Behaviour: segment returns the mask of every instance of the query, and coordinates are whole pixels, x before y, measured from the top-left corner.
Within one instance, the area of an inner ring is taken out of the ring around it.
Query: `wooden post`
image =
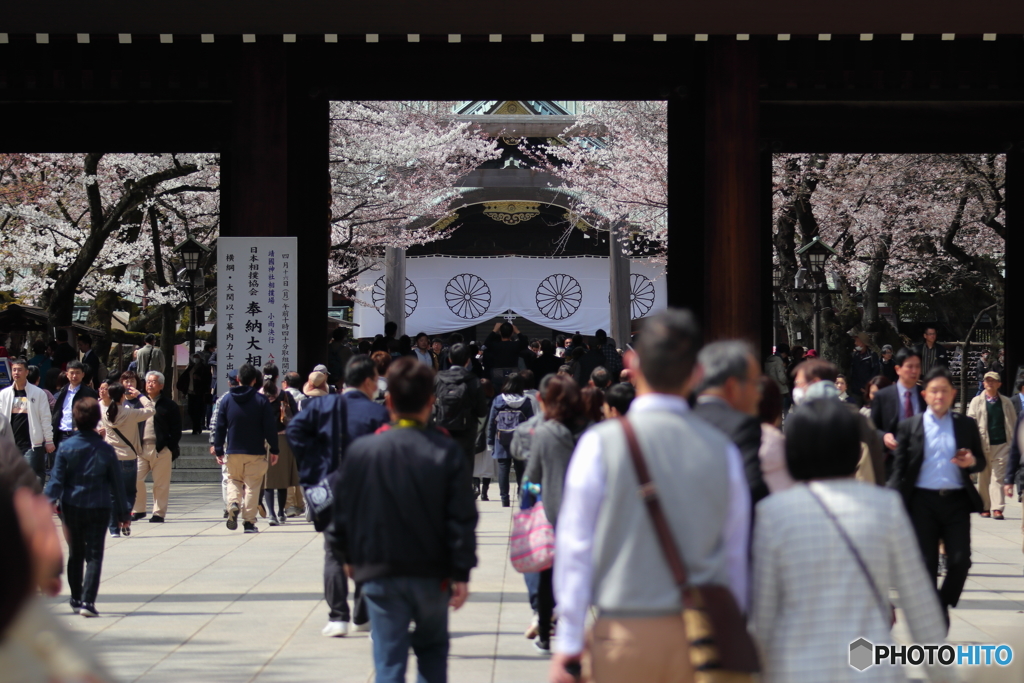
[[[385,254],[385,321],[397,323],[396,337],[406,334],[406,304],[405,300],[406,288],[406,262],[404,249],[388,247]]]
[[[1016,234],[1018,222],[1024,223],[1024,219],[1018,220],[1024,216],[1024,150],[1018,145],[1006,155],[1006,172],[1005,187],[1006,209],[1005,220],[1006,234],[1004,254],[1005,271],[1004,296],[1004,324],[1005,374],[1002,390],[1003,394],[1013,394],[1016,379],[1024,364],[1024,319],[1010,311],[1017,311],[1016,305],[1024,300],[1024,274],[1020,270],[1020,259],[1017,255],[1023,251],[1021,238]]]
[[[757,85],[757,54],[755,41],[738,41],[733,37],[720,36],[711,39],[706,88],[705,152],[706,183],[705,226],[706,339],[744,338],[760,349],[762,332],[762,253],[763,249],[760,194],[761,160],[759,156],[759,109]]]
[[[705,121],[704,88],[706,44],[694,45],[694,77],[685,93],[679,93],[668,101],[668,190],[669,204],[667,234],[667,262],[666,269],[668,306],[689,308],[702,323],[706,323],[705,290],[705,236],[702,227],[705,222],[705,148],[704,135]]]
[[[632,310],[631,299],[630,257],[622,252],[628,242],[628,236],[620,234],[619,230],[612,228],[609,233],[610,301],[610,307],[611,311],[609,336],[613,338],[619,348],[624,348],[629,341],[631,333],[631,314]],[[620,241],[620,237],[625,238],[626,242]]]
[[[326,250],[330,240],[329,189],[329,102],[305,81],[304,57],[300,50],[269,42],[242,46],[234,74],[235,91],[227,146],[222,152],[222,236],[297,236],[296,329],[292,331],[297,367],[293,369],[305,376],[313,366],[326,360],[327,314],[321,293],[327,288]]]

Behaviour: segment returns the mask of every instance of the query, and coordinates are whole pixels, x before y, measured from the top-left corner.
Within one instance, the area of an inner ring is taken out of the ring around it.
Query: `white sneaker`
[[[344,637],[349,634],[350,624],[346,621],[329,621],[326,626],[322,630],[322,635],[328,637]]]
[[[353,627],[355,632],[371,632],[371,624],[368,620],[368,622],[361,624],[357,624]]]

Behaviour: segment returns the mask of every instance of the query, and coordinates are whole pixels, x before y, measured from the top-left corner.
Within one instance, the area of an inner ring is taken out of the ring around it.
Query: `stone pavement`
[[[373,680],[370,644],[366,633],[354,633],[345,639],[327,639],[319,634],[328,617],[322,597],[323,539],[304,521],[291,520],[283,527],[270,528],[261,520],[259,534],[247,535],[224,528],[219,485],[200,483],[174,483],[166,524],[135,523],[131,538],[108,539],[98,606],[102,618],[89,620],[70,614],[65,595],[50,602],[55,614],[93,644],[119,681],[247,681],[292,683],[322,681],[362,683]],[[521,634],[531,616],[523,580],[506,561],[512,511],[493,501],[477,503],[481,512],[478,535],[480,565],[472,574],[470,601],[451,618],[452,641],[449,670],[451,683],[543,683],[548,663]],[[959,608],[952,611],[951,643],[1014,643],[1017,661],[1024,662],[1024,557],[1021,553],[1021,506],[1014,501],[1007,509],[1007,522],[973,517],[974,564]],[[902,620],[894,631],[899,640],[911,642]]]
[[[343,639],[328,639],[319,634],[328,617],[322,596],[323,540],[308,522],[290,519],[284,527],[270,527],[260,520],[261,533],[247,535],[225,529],[219,484],[172,484],[167,523],[134,522],[130,538],[107,539],[101,589],[96,604],[102,618],[87,619],[70,614],[66,585],[63,596],[52,600],[52,609],[65,623],[97,646],[103,661],[120,681],[170,681],[289,683],[321,681],[363,683],[374,679],[368,633],[354,633]],[[546,680],[547,661],[522,634],[531,617],[524,581],[506,560],[512,512],[494,500],[479,503],[478,550],[481,565],[472,573],[469,602],[451,617],[450,680],[454,683],[518,683]]]

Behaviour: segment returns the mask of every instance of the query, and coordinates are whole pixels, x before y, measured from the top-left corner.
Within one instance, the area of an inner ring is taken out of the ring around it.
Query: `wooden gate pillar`
[[[242,45],[234,71],[233,112],[229,119],[226,148],[222,150],[221,236],[297,237],[297,283],[296,328],[293,338],[299,375],[308,374],[314,365],[326,362],[327,316],[323,298],[327,288],[327,254],[330,243],[329,102],[305,76],[303,46],[266,43]]]
[[[708,341],[727,338],[743,338],[760,348],[762,333],[762,251],[770,246],[762,236],[762,206],[760,201],[762,165],[759,149],[759,117],[756,43],[723,36],[710,40],[705,91],[705,227],[704,234],[705,336]]]

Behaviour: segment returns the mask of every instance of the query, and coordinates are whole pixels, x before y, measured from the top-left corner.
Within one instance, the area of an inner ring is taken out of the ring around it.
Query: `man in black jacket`
[[[971,512],[981,512],[983,508],[981,497],[970,479],[970,473],[984,471],[986,463],[978,427],[973,419],[951,411],[956,394],[951,375],[944,366],[933,367],[925,377],[924,395],[928,408],[924,413],[905,420],[899,424],[893,470],[888,486],[901,493],[916,533],[929,575],[934,580],[938,573],[939,541],[944,541],[947,558],[947,574],[938,593],[948,621],[948,609],[957,605],[971,565],[970,552]]]
[[[697,361],[704,374],[694,413],[720,431],[736,445],[742,456],[746,476],[751,493],[751,506],[769,494],[761,470],[759,452],[761,441],[761,427],[757,418],[760,399],[760,367],[749,345],[740,341],[720,341],[705,346],[698,355]]]
[[[903,348],[896,355],[894,361],[898,381],[894,384],[878,391],[871,403],[871,419],[882,438],[886,453],[886,481],[892,475],[893,455],[897,447],[897,433],[899,424],[905,420],[923,413],[927,407],[917,384],[921,374],[921,357],[915,349]]]
[[[132,519],[136,521],[146,517],[147,499],[145,480],[147,473],[152,472],[153,484],[153,512],[150,523],[161,523],[165,520],[171,476],[172,462],[180,456],[181,416],[178,404],[162,393],[165,382],[165,376],[159,371],[151,370],[145,376],[145,392],[154,402],[155,414],[145,422],[136,484],[137,492]]]
[[[73,360],[67,363],[67,373],[69,384],[62,388],[57,394],[52,412],[52,421],[54,445],[58,446],[63,439],[71,436],[76,429],[72,417],[72,409],[75,403],[85,397],[99,398],[97,392],[91,387],[84,383],[86,375],[86,367],[81,361]]]
[[[363,583],[363,596],[368,605],[374,633],[374,660],[378,682],[404,681],[409,645],[416,652],[421,680],[434,683],[447,681],[448,607],[460,608],[468,596],[469,573],[477,563],[475,531],[477,513],[469,483],[470,471],[459,446],[439,429],[428,427],[434,400],[434,378],[432,370],[409,356],[393,361],[387,373],[388,388],[387,403],[393,422],[389,428],[353,442],[345,456],[335,497],[335,525],[354,579]],[[415,619],[415,631],[408,633],[409,623]]]
[[[529,348],[528,338],[523,334],[512,324],[508,321],[497,324],[485,340],[482,362],[489,379],[499,387],[504,383],[504,379],[509,373],[518,371],[521,353]]]
[[[472,472],[475,453],[475,447],[480,417],[487,417],[490,405],[484,394],[479,380],[469,369],[469,347],[460,343],[452,346],[449,352],[450,368],[437,373],[435,383],[436,398],[433,417],[436,425],[446,429],[462,450],[467,459],[468,468]]]

